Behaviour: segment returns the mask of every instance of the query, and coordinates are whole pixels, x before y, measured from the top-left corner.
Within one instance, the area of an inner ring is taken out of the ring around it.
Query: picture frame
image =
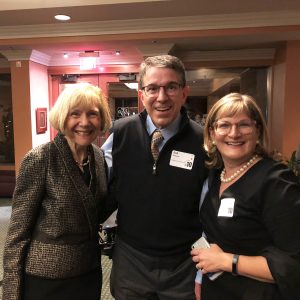
[[[36,111],[36,133],[39,134],[45,133],[47,130],[47,108],[37,108]]]

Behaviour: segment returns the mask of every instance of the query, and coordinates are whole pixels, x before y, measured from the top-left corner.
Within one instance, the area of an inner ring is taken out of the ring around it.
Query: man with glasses
[[[198,216],[199,201],[202,185],[206,175],[204,164],[203,138],[201,126],[188,118],[184,105],[188,94],[183,63],[176,57],[168,55],[148,57],[141,65],[139,97],[146,109],[138,115],[130,116],[115,122],[112,134],[103,147],[109,167],[113,169],[111,173],[114,197],[118,204],[118,238],[114,251],[111,278],[111,291],[115,299],[155,299],[190,300],[195,299],[194,290],[194,283],[196,272],[190,257],[191,244],[202,234],[202,229]]]

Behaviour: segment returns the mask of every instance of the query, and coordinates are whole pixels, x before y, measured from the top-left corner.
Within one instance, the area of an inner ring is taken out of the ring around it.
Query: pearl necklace
[[[231,181],[237,177],[243,172],[251,165],[252,165],[257,158],[258,156],[256,153],[251,159],[238,170],[232,175],[228,178],[225,179],[224,177],[225,175],[225,167],[222,171],[220,175],[220,178],[221,182],[226,183],[230,182]]]

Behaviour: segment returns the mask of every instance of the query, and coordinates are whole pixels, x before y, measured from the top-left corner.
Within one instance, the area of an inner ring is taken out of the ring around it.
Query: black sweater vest
[[[157,256],[174,255],[181,253],[189,253],[191,244],[201,235],[202,230],[199,218],[199,202],[202,185],[207,173],[204,164],[205,155],[203,149],[203,140],[202,129],[199,125],[192,121],[183,113],[179,132],[167,142],[160,153],[157,163],[157,173],[153,176],[153,160],[150,149],[150,138],[145,127],[146,113],[144,112],[139,115],[125,118],[115,122],[114,128],[113,151],[113,170],[115,185],[115,196],[118,203],[118,233],[120,238],[130,245],[148,254]],[[194,154],[195,158],[192,170],[170,166],[170,159],[173,150]]]

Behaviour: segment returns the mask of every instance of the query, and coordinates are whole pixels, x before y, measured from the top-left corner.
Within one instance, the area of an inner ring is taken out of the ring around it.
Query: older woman
[[[67,88],[62,92],[50,113],[50,123],[59,132],[54,140],[29,151],[22,162],[12,202],[12,214],[5,247],[4,262],[3,299],[41,300],[78,299],[100,300],[101,284],[102,279],[100,253],[98,241],[98,226],[106,217],[104,202],[107,186],[103,154],[92,143],[99,134],[109,128],[111,123],[107,102],[99,88],[85,84]]]
[[[193,260],[198,268],[205,274],[214,272],[223,271],[222,275],[214,280],[210,280],[209,276],[203,275],[201,294],[201,300],[212,299],[232,300],[237,299],[300,299],[300,186],[292,172],[284,165],[271,159],[267,152],[267,135],[266,126],[261,112],[252,97],[234,93],[226,96],[217,102],[212,108],[208,115],[205,130],[205,148],[209,156],[208,167],[212,168],[208,181],[209,188],[201,208],[200,213],[204,231],[210,244],[210,249],[192,249]]]

